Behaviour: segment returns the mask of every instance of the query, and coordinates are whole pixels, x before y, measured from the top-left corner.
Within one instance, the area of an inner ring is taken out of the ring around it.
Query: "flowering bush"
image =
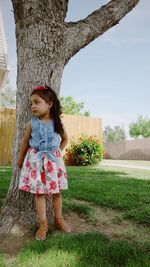
[[[103,156],[103,148],[101,142],[100,144],[100,140],[92,136],[88,137],[86,136],[82,136],[75,142],[71,142],[71,144],[69,148],[67,149],[65,154],[64,159],[66,165],[74,165],[83,166],[90,165],[94,165],[101,161]]]

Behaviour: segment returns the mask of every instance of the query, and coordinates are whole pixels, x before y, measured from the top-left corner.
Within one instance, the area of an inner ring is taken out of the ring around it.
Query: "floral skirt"
[[[60,149],[57,150],[53,152],[52,157],[54,157],[55,161],[48,156],[49,153],[43,152],[39,160],[38,157],[37,158],[38,154],[35,149],[31,148],[30,148],[27,153],[25,158],[24,161],[20,176],[19,185],[19,189],[25,191],[35,194],[47,194],[47,195],[59,193],[61,191],[59,190],[67,189],[68,187],[67,175],[65,166],[62,158],[61,151]],[[36,156],[36,160],[34,160],[35,158]]]

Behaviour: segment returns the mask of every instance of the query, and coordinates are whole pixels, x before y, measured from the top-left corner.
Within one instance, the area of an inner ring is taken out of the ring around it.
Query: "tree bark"
[[[20,145],[24,132],[26,124],[31,118],[29,99],[32,87],[45,84],[49,85],[59,96],[61,80],[63,69],[71,57],[75,55],[79,50],[87,45],[96,38],[101,35],[110,28],[118,23],[140,0],[112,0],[107,5],[103,6],[96,10],[84,19],[77,22],[72,22],[66,23],[65,19],[68,7],[68,0],[35,0],[12,0],[13,5],[16,28],[17,54],[17,81],[16,134],[14,142],[13,173],[10,185],[6,199],[1,211],[0,224],[0,233],[8,233],[18,225],[27,226],[29,227],[34,226],[37,220],[36,216],[34,200],[32,194],[18,190],[19,174],[19,170],[16,165],[16,161]],[[53,222],[53,214],[51,198],[47,196],[47,214],[50,222]]]

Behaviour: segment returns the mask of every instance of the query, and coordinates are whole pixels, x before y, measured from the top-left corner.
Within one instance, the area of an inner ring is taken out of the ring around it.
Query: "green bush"
[[[66,151],[64,158],[65,164],[71,166],[78,166],[95,165],[99,163],[102,160],[103,156],[103,148],[102,144],[99,139],[95,139],[97,138],[92,136],[89,137],[85,136],[81,136],[76,142],[71,142],[70,146]]]

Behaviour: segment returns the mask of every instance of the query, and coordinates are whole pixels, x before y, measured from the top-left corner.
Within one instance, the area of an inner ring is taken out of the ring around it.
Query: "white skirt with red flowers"
[[[42,152],[42,154],[38,160],[38,153],[35,149],[31,148],[28,151],[24,160],[23,166],[21,172],[19,183],[19,189],[25,191],[35,194],[47,194],[47,195],[59,193],[61,191],[59,190],[67,189],[68,187],[67,175],[66,170],[63,159],[62,160],[61,150],[59,149],[53,152],[52,157],[52,158],[47,155],[51,153],[51,151],[47,153],[46,152]],[[54,161],[53,159],[54,156]]]

